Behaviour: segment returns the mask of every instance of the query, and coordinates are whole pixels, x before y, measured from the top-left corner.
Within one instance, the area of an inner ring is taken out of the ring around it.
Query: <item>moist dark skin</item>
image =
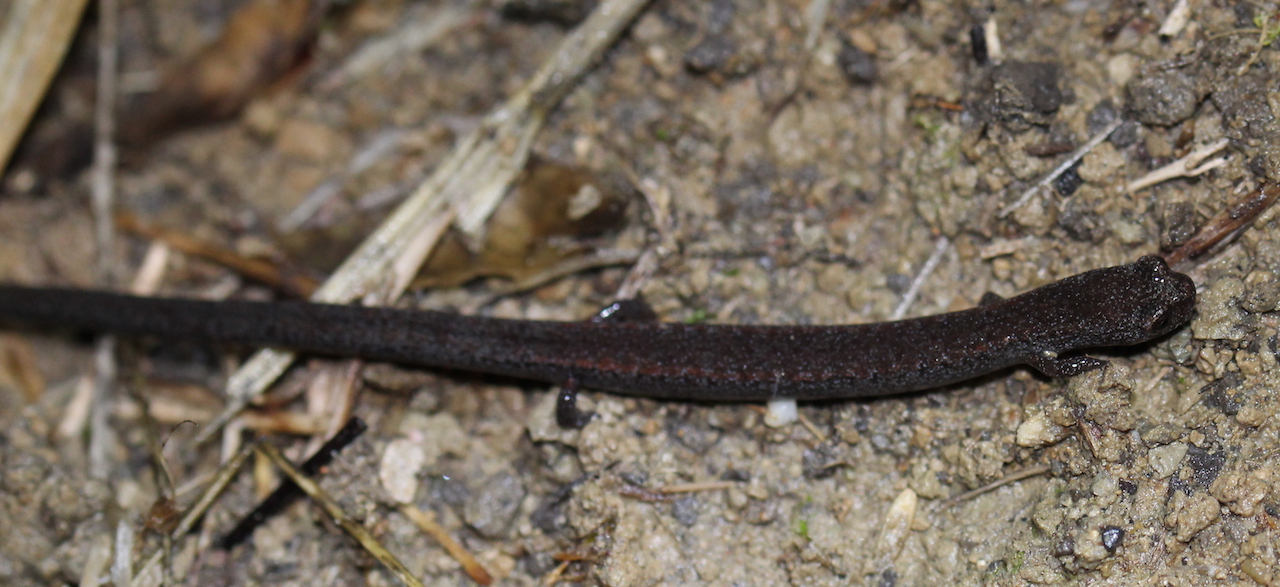
[[[776,398],[815,400],[879,396],[938,387],[1025,363],[1052,377],[1069,377],[1104,366],[1105,361],[1078,354],[1082,349],[1138,344],[1166,334],[1186,323],[1194,314],[1195,286],[1188,276],[1170,270],[1161,258],[1147,255],[1134,263],[1084,272],[1005,300],[994,301],[969,310],[893,322],[834,326],[693,325],[650,322],[561,322],[494,319],[436,312],[305,303],[216,302],[140,297],[82,290],[0,286],[0,322],[211,342],[284,347],[303,351],[495,374],[661,399],[708,401],[755,401]]]

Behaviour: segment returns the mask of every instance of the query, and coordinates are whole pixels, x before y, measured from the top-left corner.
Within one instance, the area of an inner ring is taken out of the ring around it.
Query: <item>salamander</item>
[[[740,325],[605,321],[581,322],[519,320],[457,315],[443,312],[297,302],[206,301],[142,297],[87,290],[0,285],[0,322],[210,342],[283,347],[307,352],[501,375],[660,399],[702,401],[753,401],[783,398],[818,400],[879,396],[939,387],[1024,363],[1051,377],[1069,377],[1103,366],[1106,362],[1080,353],[1083,349],[1139,344],[1173,331],[1193,317],[1196,297],[1194,282],[1155,256],[1145,256],[1132,263],[1087,271],[1006,299],[995,299],[972,309],[890,322],[844,325]]]

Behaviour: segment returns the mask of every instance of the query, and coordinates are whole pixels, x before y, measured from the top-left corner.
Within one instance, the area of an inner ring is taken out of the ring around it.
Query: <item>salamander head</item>
[[[1134,263],[1087,272],[1076,276],[1081,282],[1076,284],[1082,291],[1082,299],[1088,306],[1084,308],[1086,315],[1091,315],[1089,327],[1099,338],[1092,344],[1099,346],[1136,344],[1150,340],[1173,331],[1191,319],[1195,312],[1196,290],[1194,282],[1188,276],[1171,270],[1162,258],[1154,256],[1144,256]]]

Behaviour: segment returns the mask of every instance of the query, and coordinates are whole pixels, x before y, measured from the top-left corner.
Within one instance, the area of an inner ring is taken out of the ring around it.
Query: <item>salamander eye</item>
[[[1147,332],[1157,332],[1165,330],[1168,326],[1169,314],[1163,307],[1149,317],[1144,327]]]

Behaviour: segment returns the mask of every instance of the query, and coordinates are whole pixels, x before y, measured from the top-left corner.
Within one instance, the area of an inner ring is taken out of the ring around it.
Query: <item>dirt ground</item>
[[[1084,270],[1127,262],[1181,245],[1233,199],[1280,177],[1275,5],[1194,1],[1185,25],[1163,35],[1173,3],[722,0],[683,2],[653,1],[548,120],[532,150],[556,169],[620,189],[628,205],[585,241],[590,250],[648,250],[658,262],[640,289],[663,320],[747,324],[834,324],[887,320],[909,294],[908,317],[973,307],[987,291],[1009,296]],[[1199,286],[1199,314],[1190,325],[1150,345],[1097,352],[1111,367],[1063,381],[1018,368],[939,390],[874,400],[800,405],[804,423],[769,427],[758,405],[662,402],[588,391],[580,402],[598,415],[580,432],[555,427],[553,390],[520,382],[371,364],[358,374],[355,413],[371,427],[318,477],[344,508],[427,584],[471,584],[455,559],[397,510],[391,487],[430,513],[503,585],[535,585],[551,578],[600,585],[943,585],[947,584],[1280,585],[1280,318],[1280,230],[1266,211],[1227,247],[1183,268]],[[170,134],[126,151],[117,179],[119,206],[145,220],[241,252],[326,271],[454,147],[455,141],[526,81],[571,29],[577,2],[422,2],[369,0],[329,9],[305,60],[259,91],[228,120]],[[149,398],[184,508],[219,463],[219,443],[196,446],[185,420],[206,421],[219,409],[225,377],[247,350],[121,342],[121,376],[103,439],[68,424],[95,361],[88,337],[30,331],[4,334],[0,387],[0,529],[0,584],[76,585],[122,533],[134,532],[140,557],[158,546],[148,513],[159,494],[146,426],[132,396]],[[192,585],[393,585],[397,580],[305,499],[260,526],[249,543],[222,552],[211,545],[274,486],[265,461],[239,476],[173,558]],[[87,172],[44,175],[20,156],[0,189],[0,280],[33,284],[92,285],[95,260]],[[503,280],[480,278],[460,287],[421,290],[402,304],[540,319],[583,319],[610,302],[632,268],[627,264],[579,273],[481,305]],[[150,72],[211,42],[241,4],[227,0],[131,0],[121,10],[123,72]],[[272,291],[222,267],[174,253],[160,291],[172,295],[270,297]],[[88,111],[80,68],[92,73],[92,30],[85,33],[33,131],[54,136]],[[346,69],[361,47],[455,17],[439,37],[356,74]],[[1126,184],[1222,138],[1220,167],[1129,192]],[[280,388],[306,388],[318,373],[347,373],[344,360],[301,361]],[[151,241],[122,235],[115,250],[128,281],[142,266]],[[1013,204],[1092,137],[1107,137],[1057,180]],[[281,390],[261,413],[306,412],[305,402]],[[296,211],[325,184],[331,196],[300,223]],[[309,437],[274,437],[295,459],[315,442]],[[527,188],[553,202],[558,187]],[[92,475],[92,451],[111,467]]]

